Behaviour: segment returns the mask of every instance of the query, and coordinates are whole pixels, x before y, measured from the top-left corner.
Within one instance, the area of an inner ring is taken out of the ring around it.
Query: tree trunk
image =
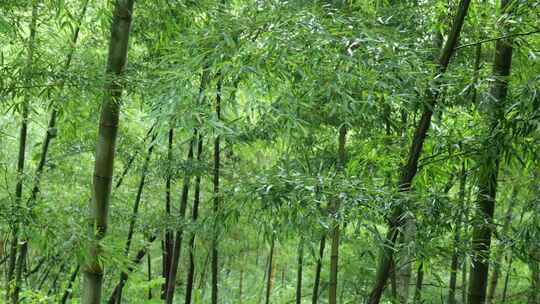
[[[302,285],[303,267],[304,245],[304,241],[302,236],[299,241],[297,263],[297,276],[296,297],[296,304],[301,304],[302,292]]]
[[[23,245],[22,245],[20,249],[20,255],[18,259],[17,260],[16,271],[15,280],[15,284],[12,299],[12,303],[16,304],[19,300],[20,285],[22,280],[22,273],[25,267],[26,258],[20,258],[22,257],[26,257],[28,247]]]
[[[459,35],[471,0],[461,0],[459,6],[458,12],[454,20],[453,25],[438,61],[437,75],[433,78],[435,83],[426,91],[426,106],[415,132],[406,164],[403,168],[401,176],[398,185],[399,192],[406,192],[410,190],[414,178],[418,169],[418,163],[426,136],[431,123],[431,119],[438,96],[438,91],[441,86],[439,76],[445,73],[458,41]],[[393,248],[401,227],[403,223],[400,221],[403,207],[397,207],[393,212],[390,219],[386,240],[386,244],[382,247],[379,265],[377,270],[376,279],[368,299],[368,304],[378,304],[390,273],[391,263],[393,256]]]
[[[45,269],[45,272],[39,283],[37,287],[37,290],[42,290],[42,288],[46,281],[50,273],[52,267],[50,267]]]
[[[80,265],[77,265],[75,269],[72,273],[68,282],[68,284],[65,291],[64,292],[60,302],[62,304],[66,304],[67,300],[71,297],[73,284],[77,276],[80,269]]]
[[[529,244],[528,252],[529,268],[531,277],[531,281],[529,299],[529,304],[540,304],[540,239],[538,235],[534,235],[532,240]],[[536,227],[538,227],[538,214],[540,211],[540,207],[537,202],[532,208],[533,215],[532,216],[532,222],[536,224]],[[540,189],[537,184],[535,187],[536,197]],[[538,178],[538,175],[535,171],[535,178]]]
[[[414,303],[422,303],[421,298],[421,293],[423,285],[424,273],[424,264],[422,260],[419,265],[417,270],[416,281],[414,299]]]
[[[329,304],[337,304],[337,280],[338,264],[339,242],[340,233],[338,224],[336,223],[334,228],[332,229],[331,236],[332,240],[330,262],[330,271],[329,294]]]
[[[408,303],[411,277],[412,275],[412,261],[414,261],[414,248],[416,232],[416,220],[412,214],[408,213],[404,218],[403,232],[401,235],[400,242],[403,246],[397,254],[398,258],[396,265],[397,269],[395,270],[397,290],[397,298],[398,302],[404,304]]]
[[[129,172],[139,151],[137,149],[129,158],[127,162],[114,187],[114,190],[116,190],[121,186],[123,182],[125,177]],[[156,126],[155,122],[149,129],[146,134],[143,140],[144,144],[150,136],[153,133]]]
[[[238,303],[241,304],[243,303],[243,288],[244,270],[242,266],[241,267],[240,271],[239,284],[238,292],[239,294]]]
[[[19,218],[20,216],[23,187],[23,183],[25,160],[29,110],[29,105],[31,96],[29,90],[26,90],[23,99],[21,111],[22,116],[21,121],[21,126],[19,136],[19,145],[17,167],[17,171],[15,195],[13,205],[14,215],[12,237],[10,248],[6,281],[6,302],[9,302],[11,296],[12,303],[18,303],[18,299],[20,287],[19,285],[20,279],[13,282],[15,269],[17,265],[17,255],[19,243],[19,231],[20,227]],[[28,48],[24,78],[25,86],[31,86],[32,69],[34,58],[35,38],[36,34],[39,0],[34,0],[32,3],[32,15],[29,27],[30,31],[28,42]],[[19,277],[22,270],[17,270]],[[12,282],[14,284],[12,293],[11,287]],[[23,261],[18,263],[21,266]]]
[[[485,142],[483,148],[484,154],[481,159],[478,182],[477,212],[472,241],[472,262],[469,281],[468,304],[483,304],[486,299],[486,290],[488,277],[489,255],[491,240],[492,224],[497,186],[497,180],[502,146],[504,141],[501,127],[501,123],[504,118],[504,105],[508,91],[508,77],[510,73],[512,54],[512,42],[509,38],[496,41],[494,65],[493,69],[494,81],[491,87],[491,98],[493,98],[488,115],[489,131],[495,137]],[[501,0],[501,12],[507,13],[509,0]]]
[[[148,245],[138,250],[136,255],[132,260],[130,265],[127,270],[127,271],[122,273],[120,282],[116,285],[107,302],[109,304],[116,304],[117,294],[120,290],[122,282],[126,282],[128,278],[130,273],[141,263],[142,263],[143,259],[148,252],[149,249],[147,248],[157,237],[157,235],[152,235],[148,240]]]
[[[30,206],[35,202],[40,191],[40,184],[43,171],[46,162],[51,141],[57,136],[56,121],[58,113],[57,107],[53,105],[44,139],[38,165],[36,169],[34,180],[34,184],[28,204]],[[69,45],[70,49],[65,61],[63,70],[67,71],[70,67],[73,56],[75,52],[75,46],[78,40],[81,25],[88,7],[89,0],[85,0],[79,16],[78,15],[76,26],[72,34],[72,38]],[[66,80],[62,79],[59,86],[59,95],[62,93],[64,86]]]
[[[274,251],[275,245],[274,236],[272,236],[272,238],[270,246],[270,251],[268,261],[267,277],[266,288],[265,304],[270,304],[270,298],[272,286],[274,267]]]
[[[190,304],[192,295],[194,278],[195,272],[195,258],[194,254],[195,246],[195,232],[192,232],[190,237],[188,250],[189,254],[189,267],[187,275],[186,284],[185,304]],[[195,223],[198,218],[198,212],[200,200],[200,194],[201,174],[199,171],[196,176],[195,181],[194,200],[192,210],[192,222]],[[197,154],[197,163],[200,164],[202,160],[203,138],[202,134],[199,133],[198,139]]]
[[[478,95],[478,91],[476,87],[478,83],[479,74],[481,65],[482,49],[482,45],[478,44],[475,49],[475,60],[474,64],[473,83],[473,89],[472,91],[473,93],[471,101],[475,104],[477,103]]]
[[[391,297],[391,301],[392,303],[396,303],[398,295],[397,288],[396,270],[396,266],[394,261],[392,261],[392,264],[390,272],[391,272],[390,277],[390,285]]]
[[[122,184],[123,178],[128,174],[129,170],[131,167],[136,155],[136,153],[134,153],[130,158],[127,163],[127,164],[118,181],[114,186],[114,190],[117,190]],[[76,279],[79,273],[80,269],[80,265],[77,265],[76,269],[72,272],[71,278],[70,281],[69,286],[71,286]],[[147,132],[147,133],[143,141],[143,143],[147,141],[148,136],[152,133],[156,125],[154,124]],[[71,291],[65,290],[67,291],[63,294],[69,297],[71,296]],[[109,299],[109,304],[110,303],[114,303],[113,298],[113,300]],[[66,298],[66,302],[67,300],[69,298]]]
[[[134,204],[133,207],[132,214],[130,218],[127,238],[124,251],[124,255],[128,258],[134,232],[140,204],[145,183],[148,172],[149,165],[151,157],[154,147],[154,142],[156,138],[156,132],[152,136],[151,143],[143,163],[141,175]],[[121,274],[120,277],[119,289],[116,295],[116,303],[119,304],[121,303],[123,288],[125,284],[126,276]]]
[[[529,304],[540,304],[540,270],[539,263],[538,259],[540,258],[540,251],[534,256],[530,256],[529,267],[531,275],[531,282],[529,300]]]
[[[462,272],[462,287],[461,285],[462,304],[467,304],[467,256],[464,256],[463,258],[461,270]]]
[[[176,285],[176,277],[177,275],[183,237],[183,229],[182,225],[176,230],[176,236],[173,247],[173,252],[170,263],[168,272],[169,276],[167,280],[166,304],[173,304],[174,292]],[[183,182],[182,192],[179,213],[179,218],[184,220],[186,211],[191,177],[191,172],[186,172]],[[207,67],[204,67],[202,72],[199,90],[199,94],[197,102],[199,105],[203,103],[204,99],[204,92],[208,82],[209,82],[209,71]],[[189,145],[187,160],[188,165],[193,163],[193,150],[198,137],[198,129],[194,127],[192,138]]]
[[[315,270],[315,276],[313,289],[312,298],[312,304],[317,304],[319,295],[320,281],[322,266],[323,259],[326,240],[326,236],[324,234],[321,238],[319,246],[319,254],[317,258]]]
[[[167,280],[168,283],[166,295],[166,304],[172,304],[173,302],[175,286],[176,286],[176,274],[177,274],[180,257],[183,234],[183,227],[181,226],[177,229],[173,249],[173,254],[171,259],[168,272],[169,276]],[[191,174],[190,172],[186,172],[184,177],[179,213],[179,218],[184,220],[186,211],[190,184]],[[189,144],[187,159],[187,163],[190,164],[193,162],[193,148],[195,140],[197,137],[197,131],[195,130],[192,138]]]
[[[164,279],[164,284],[162,284],[161,299],[165,300],[166,296],[166,292],[168,281],[169,274],[168,274],[170,262],[172,256],[173,240],[174,235],[168,228],[165,233],[165,239],[163,243],[162,264],[162,275]],[[171,124],[168,134],[167,164],[166,190],[165,209],[167,219],[171,216],[171,193],[172,171],[171,165],[173,158],[172,152],[174,132],[174,128]]]
[[[106,74],[108,79],[104,90],[99,126],[99,132],[96,150],[92,194],[92,200],[89,207],[88,227],[90,240],[88,245],[86,259],[83,267],[82,304],[99,304],[101,300],[103,269],[100,262],[102,249],[100,244],[107,231],[108,212],[111,184],[113,175],[115,148],[118,126],[120,105],[123,86],[122,78],[127,60],[129,34],[130,34],[134,0],[116,0],[111,29]]]
[[[492,275],[490,281],[487,295],[487,299],[486,304],[490,304],[495,303],[494,300],[497,287],[501,270],[502,261],[505,254],[504,244],[500,244],[499,247],[495,249],[494,256],[495,261]],[[514,186],[511,197],[509,201],[508,208],[505,215],[503,224],[500,236],[503,238],[508,234],[513,214],[512,210],[516,202],[516,198],[518,193],[518,189]]]
[[[58,279],[64,274],[64,270],[66,266],[67,263],[63,262],[65,263],[62,263],[57,274],[56,275],[47,294],[47,296],[49,296],[53,294],[53,293],[57,291],[57,287]]]
[[[482,44],[477,44],[475,52],[474,74],[473,83],[473,91],[472,102],[477,105],[478,94],[476,86],[478,82],[481,63],[482,49]],[[461,296],[462,300],[462,304],[467,304],[467,259],[467,254],[463,254],[463,260],[461,264],[462,277]],[[465,236],[468,230],[469,215],[471,192],[472,187],[469,187],[467,198],[467,203],[463,210],[462,220],[463,224],[462,229]]]
[[[281,272],[281,288],[284,288],[285,284],[285,269],[287,269],[287,265],[285,264],[286,265],[282,265]]]
[[[333,225],[331,233],[332,242],[331,247],[330,275],[329,294],[329,304],[337,304],[337,288],[338,266],[339,245],[340,239],[340,227],[339,220],[340,198],[335,198],[333,203],[331,215],[332,217],[332,225]],[[339,127],[338,144],[337,172],[343,174],[345,168],[346,158],[346,149],[345,151],[347,129],[344,124]]]
[[[38,264],[31,269],[26,272],[26,278],[27,278],[31,275],[37,273],[41,268],[41,267],[45,265],[45,263],[48,259],[48,258],[44,256],[45,257],[41,257],[37,263]]]
[[[213,208],[214,226],[211,248],[212,258],[211,264],[212,272],[212,283],[211,304],[218,304],[218,283],[219,279],[218,277],[219,273],[218,237],[218,232],[217,225],[220,202],[220,159],[220,135],[215,135],[214,146],[213,191],[214,196],[213,201]],[[222,76],[219,75],[217,86],[216,103],[215,107],[216,117],[218,121],[221,119],[221,106],[222,84]]]
[[[203,268],[200,275],[199,280],[198,289],[200,289],[202,290],[201,294],[204,295],[204,290],[206,286],[206,275],[208,266],[208,262],[210,257],[210,253],[208,252],[205,259],[203,264]]]
[[[147,276],[148,274],[147,278],[148,282],[151,282],[152,278],[151,258],[151,256],[149,252],[147,254]],[[151,287],[149,287],[148,294],[148,299],[150,300],[153,298],[152,291]]]
[[[449,291],[448,302],[450,304],[456,304],[456,298],[455,296],[460,253],[461,229],[461,224],[462,224],[465,206],[465,195],[467,178],[466,171],[465,163],[466,162],[462,161],[461,168],[459,192],[458,196],[459,204],[456,216],[456,220],[454,232],[454,240],[452,257],[450,275]]]
[[[513,258],[513,254],[512,249],[509,254],[508,260],[508,264],[506,273],[505,278],[503,290],[501,299],[501,303],[506,303],[507,297],[507,293],[509,281],[510,274],[512,270]]]
[[[509,280],[510,274],[512,272],[513,256],[513,247],[511,247],[508,254],[508,263],[505,278],[503,290],[502,292],[501,303],[506,303]],[[517,227],[521,227],[524,215],[527,210],[528,209],[526,205],[525,205],[522,210],[520,216],[519,223],[518,221]]]

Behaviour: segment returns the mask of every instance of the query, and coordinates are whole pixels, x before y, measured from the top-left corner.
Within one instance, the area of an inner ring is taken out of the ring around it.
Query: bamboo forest
[[[436,303],[461,304],[540,304],[540,0],[4,0],[0,0],[0,303],[149,304],[379,304]]]

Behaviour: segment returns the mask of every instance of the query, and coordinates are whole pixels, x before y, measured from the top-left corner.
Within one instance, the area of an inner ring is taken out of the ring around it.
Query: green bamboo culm
[[[82,269],[83,275],[83,281],[81,297],[81,304],[97,304],[101,303],[103,275],[103,266],[101,262],[101,256],[102,252],[100,243],[106,234],[107,230],[108,213],[114,165],[115,149],[119,119],[119,115],[122,92],[124,88],[123,76],[127,62],[128,46],[133,14],[134,0],[117,0],[114,5],[114,11],[110,31],[110,36],[106,74],[107,79],[104,89],[98,131],[98,137],[95,156],[95,162],[93,179],[92,198],[89,208],[88,224],[89,232],[87,248],[87,255]]]
[[[484,141],[483,152],[479,161],[480,165],[478,177],[478,195],[476,200],[477,210],[474,222],[472,241],[472,263],[470,269],[468,293],[468,304],[485,304],[488,279],[489,260],[491,241],[492,227],[497,189],[497,182],[504,141],[504,132],[502,128],[504,119],[504,106],[508,93],[509,86],[508,79],[511,70],[512,54],[512,38],[498,40],[495,45],[495,53],[492,73],[494,80],[491,85],[490,92],[487,103],[486,120],[490,140]],[[501,0],[500,7],[503,15],[509,14],[511,0]],[[504,22],[502,17],[503,23],[502,29],[503,35],[509,30],[509,23]]]
[[[19,135],[18,157],[17,164],[17,177],[13,209],[15,211],[13,225],[6,280],[6,303],[18,303],[21,277],[24,264],[24,259],[17,259],[19,247],[20,215],[18,211],[22,209],[23,181],[27,144],[30,100],[31,96],[29,90],[25,90],[21,107],[21,125]],[[26,65],[24,75],[24,85],[29,88],[32,83],[32,78],[35,48],[36,35],[38,14],[38,10],[40,1],[34,0],[32,3],[32,11],[31,20],[29,28],[29,34],[26,58]],[[23,244],[20,249],[24,257],[26,249]]]

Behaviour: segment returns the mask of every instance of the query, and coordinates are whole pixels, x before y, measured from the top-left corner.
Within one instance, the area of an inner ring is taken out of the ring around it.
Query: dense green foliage
[[[319,303],[365,303],[372,291],[383,247],[392,245],[393,267],[380,303],[464,303],[473,262],[483,258],[489,263],[488,303],[540,303],[540,1],[534,0],[493,1],[472,1],[447,70],[441,72],[438,56],[453,24],[460,1],[340,0],[245,0],[203,1],[175,0],[135,1],[129,43],[126,73],[106,73],[114,8],[126,4],[128,0],[2,0],[0,4],[0,258],[2,273],[0,298],[7,303],[84,303],[81,270],[88,272],[94,258],[104,270],[102,302],[107,303],[122,273],[128,274],[121,298],[123,303],[162,303],[161,293],[167,289],[163,274],[167,234],[183,236],[173,304],[184,302],[191,251],[193,257],[194,280],[191,303],[212,303],[212,248],[217,250],[218,303],[312,303],[321,237],[326,238],[318,298]],[[101,190],[92,181],[98,136],[102,106],[110,94],[120,111],[107,231],[103,239],[88,215]],[[419,121],[426,111],[433,113],[411,188],[404,192],[400,183]],[[336,227],[340,228],[337,299],[330,299],[330,246]],[[483,185],[495,173],[495,211],[493,219],[482,215]],[[492,236],[488,254],[480,258],[473,244],[473,230],[487,227]],[[510,76],[501,76],[493,66],[498,50],[506,45],[512,50]],[[200,204],[196,221],[192,216],[197,180],[200,176]],[[398,220],[396,241],[389,244],[385,236],[393,220]],[[342,160],[339,151],[339,130],[347,130]],[[181,211],[182,189],[188,186],[186,215]],[[299,260],[302,267],[301,302],[297,288]],[[508,84],[508,96],[497,95],[497,86]],[[167,209],[166,182],[170,180],[170,213]],[[123,92],[121,100],[114,99],[114,84]],[[457,276],[454,288],[450,284],[452,272]],[[432,93],[438,103],[425,102]],[[198,139],[203,148],[198,158]],[[191,144],[193,157],[186,157]]]

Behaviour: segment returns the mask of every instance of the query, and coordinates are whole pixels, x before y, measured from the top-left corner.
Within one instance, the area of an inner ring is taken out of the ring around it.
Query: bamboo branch
[[[482,40],[472,43],[462,45],[455,48],[454,50],[458,50],[464,48],[481,44],[489,42],[501,40],[509,38],[525,36],[531,35],[535,34],[540,33],[540,29],[538,29],[533,31],[522,33],[512,34],[498,37],[490,38]]]

